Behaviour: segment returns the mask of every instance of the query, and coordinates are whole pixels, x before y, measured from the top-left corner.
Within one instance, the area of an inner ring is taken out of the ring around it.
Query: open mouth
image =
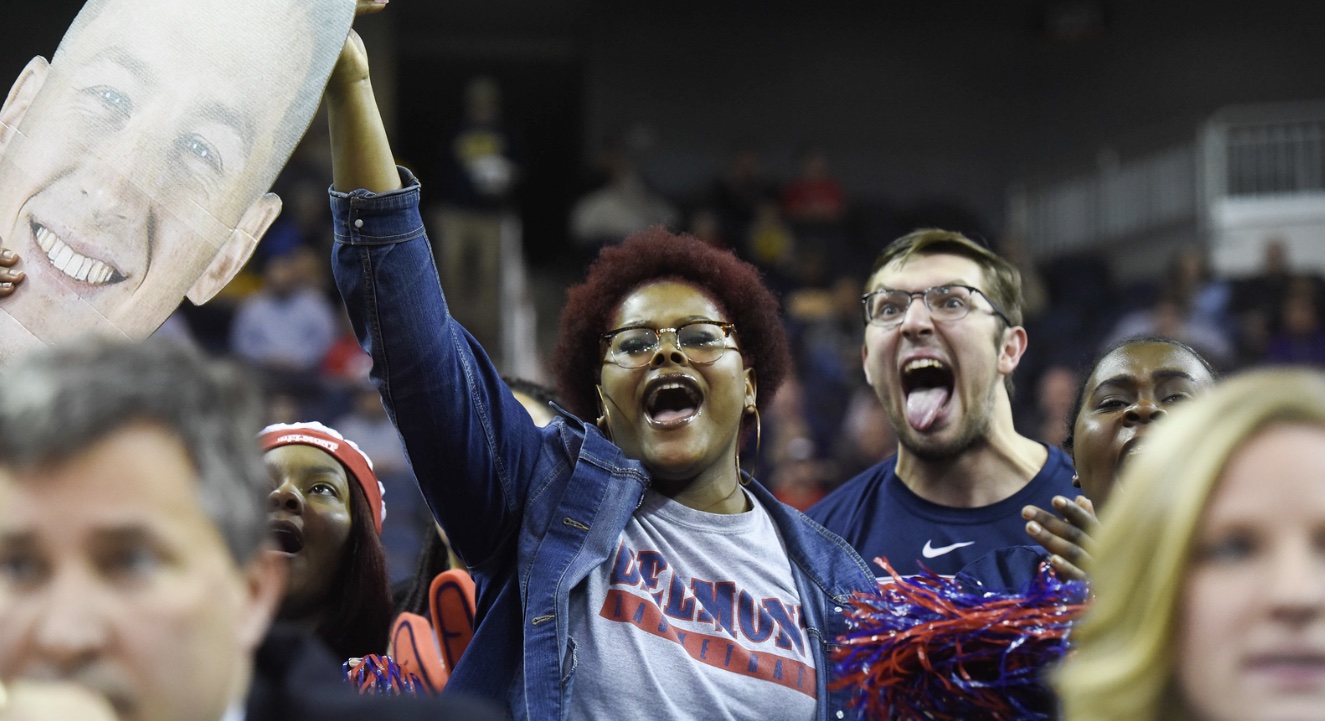
[[[292,556],[298,554],[304,546],[304,540],[301,529],[290,521],[272,521],[270,525],[271,533],[279,551]]]
[[[672,375],[658,378],[652,381],[646,390],[644,411],[650,424],[664,428],[682,425],[694,419],[698,414],[703,402],[703,396],[697,384],[692,378],[682,375]]]
[[[1123,445],[1120,451],[1116,465],[1116,469],[1115,474],[1121,473],[1124,466],[1138,454],[1142,452],[1143,448],[1142,437],[1137,435]]]
[[[905,413],[908,423],[917,431],[924,432],[931,428],[950,399],[954,383],[954,376],[950,368],[943,362],[930,358],[918,358],[905,363],[901,375],[902,388],[906,401]]]
[[[77,252],[52,230],[35,221],[30,221],[30,227],[37,244],[56,269],[74,280],[95,285],[108,285],[124,281],[126,277],[105,261],[85,256]]]

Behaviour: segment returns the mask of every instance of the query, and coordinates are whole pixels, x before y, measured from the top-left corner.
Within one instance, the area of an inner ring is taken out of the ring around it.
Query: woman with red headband
[[[375,475],[370,459],[352,442],[330,427],[316,423],[272,424],[260,434],[260,445],[276,486],[270,495],[269,517],[277,548],[290,559],[289,584],[278,618],[316,634],[340,659],[385,653],[392,611],[384,551],[380,536],[385,510],[382,486]]]

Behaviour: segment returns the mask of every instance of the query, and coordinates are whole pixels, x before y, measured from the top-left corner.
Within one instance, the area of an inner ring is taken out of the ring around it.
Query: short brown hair
[[[925,228],[916,230],[891,242],[878,256],[869,274],[870,279],[884,267],[896,261],[907,261],[913,257],[940,254],[950,254],[968,258],[981,267],[986,287],[981,289],[1001,310],[1014,327],[1023,324],[1023,305],[1020,273],[1012,264],[987,248],[958,232],[932,228]]]

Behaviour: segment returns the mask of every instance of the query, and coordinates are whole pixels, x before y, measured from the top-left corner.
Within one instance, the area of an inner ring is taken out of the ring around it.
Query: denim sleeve
[[[474,338],[450,316],[419,210],[420,184],[407,170],[401,169],[403,189],[376,195],[362,189],[349,193],[331,192],[335,239],[332,262],[334,275],[359,342],[372,358],[372,377],[403,440],[421,491],[460,555],[471,565],[482,564],[512,542],[544,440]]]

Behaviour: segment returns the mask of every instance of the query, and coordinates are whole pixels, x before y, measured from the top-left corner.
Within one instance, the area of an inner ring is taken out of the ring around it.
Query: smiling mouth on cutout
[[[651,425],[661,428],[675,428],[690,422],[698,415],[703,402],[702,394],[694,380],[684,375],[663,376],[653,381],[645,396],[645,415]]]
[[[29,223],[33,236],[38,246],[55,268],[65,275],[77,281],[99,286],[118,283],[127,279],[124,275],[105,261],[85,256],[74,250],[52,230],[34,220]]]

